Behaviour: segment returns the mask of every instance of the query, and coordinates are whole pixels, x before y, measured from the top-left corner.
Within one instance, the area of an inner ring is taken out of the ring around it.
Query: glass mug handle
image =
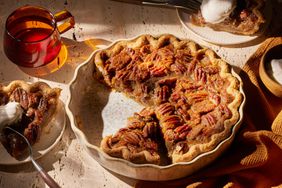
[[[55,20],[58,22],[65,20],[66,20],[65,22],[58,26],[57,27],[60,34],[64,33],[65,32],[74,27],[75,23],[74,17],[73,17],[71,13],[66,10],[62,10],[64,11],[59,12],[54,15]]]

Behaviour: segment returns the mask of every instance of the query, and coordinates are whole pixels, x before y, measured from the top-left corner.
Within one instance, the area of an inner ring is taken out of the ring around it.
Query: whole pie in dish
[[[122,93],[146,106],[140,113],[136,113],[128,119],[128,123],[115,134],[102,138],[101,149],[111,156],[125,159],[135,163],[148,163],[161,164],[162,159],[167,155],[171,163],[190,161],[200,154],[214,149],[219,143],[230,135],[232,127],[239,119],[238,109],[242,101],[242,96],[239,90],[240,83],[230,72],[230,68],[226,62],[216,56],[212,50],[204,48],[189,40],[181,40],[171,35],[163,35],[159,37],[154,37],[150,35],[143,35],[138,38],[130,41],[121,41],[108,48],[97,53],[95,59],[96,68],[94,75],[100,79],[106,84],[117,91]]]
[[[259,30],[261,26],[265,21],[265,19],[263,15],[265,4],[264,0],[232,0],[235,1],[235,6],[227,17],[219,22],[209,22],[204,18],[203,14],[200,9],[197,14],[192,14],[191,17],[192,23],[198,26],[206,26],[218,31],[224,31],[237,34],[246,35],[252,35],[259,31]],[[205,10],[208,11],[210,10]]]
[[[4,106],[10,103],[15,102],[19,104],[21,114],[19,119],[15,121],[11,122],[7,125],[1,125],[4,126],[9,126],[14,129],[23,134],[27,139],[31,145],[35,144],[40,138],[41,131],[43,127],[50,121],[55,112],[61,90],[57,88],[50,88],[47,84],[42,82],[38,82],[30,84],[19,80],[11,82],[8,86],[0,85],[0,106]],[[8,129],[3,129],[1,133],[1,141],[4,146],[10,155],[16,158],[20,158],[27,148],[27,146],[24,142],[20,136],[13,132]]]

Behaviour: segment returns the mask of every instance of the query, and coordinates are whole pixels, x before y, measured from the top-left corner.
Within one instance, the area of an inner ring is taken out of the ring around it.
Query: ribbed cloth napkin
[[[138,181],[136,187],[156,188],[159,187],[163,188],[172,187],[204,187],[202,188],[229,187],[265,188],[272,187],[282,187],[282,103],[282,99],[275,96],[269,92],[260,79],[258,71],[261,57],[267,49],[278,44],[282,44],[282,37],[274,37],[266,40],[244,65],[243,69],[240,73],[244,86],[244,91],[246,95],[246,105],[244,109],[244,118],[240,129],[234,141],[228,150],[210,165],[190,176],[177,180],[161,182]]]

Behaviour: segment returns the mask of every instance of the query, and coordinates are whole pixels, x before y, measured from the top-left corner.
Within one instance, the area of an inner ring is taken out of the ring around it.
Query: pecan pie
[[[10,102],[18,102],[23,112],[20,119],[8,125],[3,126],[9,126],[23,134],[32,145],[38,141],[40,137],[42,127],[47,124],[55,112],[56,107],[58,102],[60,93],[60,89],[56,88],[52,89],[47,84],[42,82],[38,82],[31,84],[18,80],[11,82],[8,86],[0,85],[0,106],[6,105]],[[13,132],[8,129],[3,129],[1,135],[1,141],[6,149],[12,156],[16,158],[21,157],[21,155],[27,148],[27,146],[20,137],[20,136]]]
[[[229,136],[232,128],[239,118],[238,109],[243,98],[239,90],[239,81],[232,75],[226,62],[217,57],[212,50],[201,47],[189,40],[180,40],[171,35],[165,35],[155,38],[149,35],[143,35],[133,41],[121,41],[109,48],[98,52],[95,57],[96,69],[93,74],[106,84],[117,91],[125,93],[129,97],[139,102],[145,106],[144,110],[130,118],[125,128],[121,128],[115,135],[105,137],[101,143],[102,150],[112,156],[126,159],[135,163],[151,163],[160,164],[163,150],[173,163],[191,160],[200,154],[214,149],[218,143]]]
[[[265,4],[264,0],[236,0],[236,6],[227,18],[226,18],[222,21],[218,23],[210,23],[205,20],[200,10],[196,14],[192,14],[191,19],[193,24],[197,25],[198,26],[206,26],[211,28],[217,31],[224,31],[232,33],[246,35],[250,35],[254,34],[259,30],[261,26],[265,21],[265,19],[263,15]]]
[[[149,108],[145,108],[139,113],[135,113],[134,116],[129,118],[127,127],[120,129],[115,135],[106,137],[101,144],[104,151],[112,156],[119,157],[126,159],[135,163],[144,163],[144,161],[150,161],[150,163],[158,164],[160,163],[159,146],[161,144],[158,140],[160,132],[158,127],[159,127],[158,121],[153,110]]]

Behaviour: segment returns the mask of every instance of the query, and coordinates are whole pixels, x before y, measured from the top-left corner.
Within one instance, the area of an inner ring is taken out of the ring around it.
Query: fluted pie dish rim
[[[242,101],[239,107],[239,118],[237,122],[233,125],[230,135],[219,143],[215,148],[210,151],[200,154],[188,162],[179,162],[163,166],[152,164],[136,164],[121,158],[112,157],[102,151],[99,145],[94,145],[89,142],[87,137],[85,133],[80,129],[80,123],[77,119],[77,114],[74,114],[75,108],[74,102],[75,100],[73,96],[74,92],[74,87],[79,87],[78,80],[84,77],[88,77],[82,71],[88,68],[92,62],[95,55],[103,49],[99,49],[93,52],[90,57],[86,61],[76,68],[74,76],[72,80],[69,85],[69,92],[70,96],[66,104],[66,110],[70,120],[72,129],[77,137],[86,148],[89,153],[103,166],[119,174],[133,178],[137,179],[150,180],[168,180],[180,178],[190,174],[212,161],[216,158],[229,146],[233,139],[242,122],[243,116],[243,108],[245,104],[245,96],[242,87],[242,82],[240,78],[237,73],[236,74],[232,68],[230,73],[239,80],[240,84],[240,88],[239,90],[242,96]],[[130,39],[121,39],[114,42],[105,48],[104,49],[108,49],[116,44],[121,41],[131,41],[145,35],[140,35]],[[183,167],[186,166],[181,173],[178,169]],[[146,174],[147,169],[150,175]],[[143,173],[140,171],[146,169]],[[157,38],[160,36],[153,36]],[[124,126],[121,124],[120,128]],[[128,169],[130,170],[123,170]]]

